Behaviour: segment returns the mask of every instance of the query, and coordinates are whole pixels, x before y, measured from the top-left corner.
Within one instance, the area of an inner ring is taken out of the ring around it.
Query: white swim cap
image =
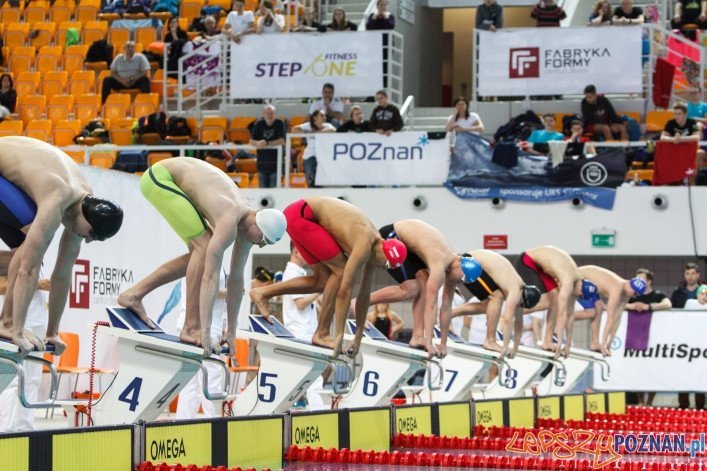
[[[271,245],[279,241],[283,236],[285,232],[287,224],[286,218],[282,212],[276,209],[263,209],[256,212],[256,224],[263,233],[265,241],[266,242]]]

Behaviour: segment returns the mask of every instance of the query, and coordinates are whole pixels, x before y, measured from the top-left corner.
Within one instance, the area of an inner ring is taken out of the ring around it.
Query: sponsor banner
[[[562,419],[566,421],[571,420],[584,420],[585,415],[584,400],[585,399],[583,395],[567,395],[562,397],[564,414]]]
[[[503,401],[480,401],[474,402],[475,416],[475,421],[474,425],[482,425],[485,427],[497,426],[498,427],[503,427],[505,422],[504,418]]]
[[[471,411],[469,402],[463,402],[465,403],[441,404],[438,405],[439,424],[439,436],[445,436],[465,438],[471,436]]]
[[[383,88],[382,31],[364,32],[342,32],[335,35],[328,34],[284,35],[248,35],[243,37],[240,45],[231,44],[231,86],[230,94],[232,99],[262,98],[266,96],[272,98],[286,98],[319,97],[323,83],[333,83],[338,96],[370,96],[374,91]]]
[[[189,424],[169,425],[152,424],[145,427],[145,460],[155,463],[164,462],[168,464],[191,463],[203,465],[212,463],[212,424],[206,422]]]
[[[308,446],[314,448],[339,448],[339,411],[334,412],[307,414],[296,414],[291,416],[291,445],[295,445],[301,448]]]
[[[606,413],[606,397],[604,393],[593,393],[586,395],[585,411],[588,413]]]
[[[560,397],[537,397],[537,417],[544,419],[562,419],[560,403]]]
[[[236,419],[227,421],[228,449],[227,465],[229,469],[237,467],[263,469],[282,469],[282,458],[284,426],[284,420],[283,415],[265,418]]]
[[[647,349],[642,351],[626,349],[627,327],[628,314],[624,313],[616,336],[611,346],[611,356],[607,358],[610,368],[610,378],[603,382],[600,365],[595,365],[593,387],[598,390],[629,391],[647,391],[672,392],[707,391],[707,342],[704,335],[707,330],[707,317],[704,312],[676,310],[655,312],[646,315],[652,316],[650,324]]]
[[[194,90],[198,88],[202,90],[213,87],[217,87],[221,85],[221,43],[217,41],[199,50],[199,53],[195,54],[184,61],[183,67],[185,71],[185,89]]]
[[[424,132],[398,132],[388,136],[372,133],[332,133],[318,134],[316,138],[316,153],[317,163],[316,184],[321,185],[440,185],[446,180],[449,167],[449,149],[447,141],[443,139],[429,139],[428,134]]]
[[[607,393],[608,407],[608,412],[612,414],[626,414],[626,394],[623,392],[611,392]]]
[[[0,436],[0,455],[2,458],[2,463],[3,469],[7,469],[19,471],[30,471],[29,463],[30,461],[29,452],[29,437],[14,437],[8,438]]]
[[[579,28],[538,28],[501,30],[494,32],[481,31],[479,35],[478,82],[478,93],[483,96],[516,96],[566,94],[582,94],[585,84],[594,84],[601,93],[641,93],[643,88],[642,65],[642,32],[640,26],[635,27]]]
[[[526,399],[512,399],[508,401],[509,405],[509,416],[508,425],[511,427],[519,427],[532,428],[535,424],[535,401],[531,397]]]
[[[92,470],[120,471],[132,469],[133,437],[132,426],[124,426],[118,429],[104,430],[83,430],[66,433],[47,432],[47,435],[51,435],[51,450],[43,450],[35,449],[34,451],[46,453],[51,456],[51,471],[73,471],[81,469]],[[50,468],[41,466],[31,466],[31,469],[48,469]],[[42,442],[38,449],[50,442]]]
[[[469,133],[458,133],[452,152],[449,173],[445,185],[459,197],[464,199],[497,198],[512,200],[540,202],[549,202],[579,198],[583,203],[606,209],[613,208],[616,187],[623,183],[626,171],[625,156],[621,149],[607,149],[594,157],[574,160],[566,159],[556,167],[551,166],[547,157],[532,155],[522,151],[518,151],[518,162],[511,169],[492,162],[493,151],[489,143],[480,137]]]
[[[395,432],[399,434],[428,435],[432,435],[432,421],[431,406],[427,405],[423,406],[404,406],[399,408],[395,408]]]
[[[349,432],[350,438],[349,449],[355,450],[357,449],[379,451],[389,451],[390,447],[390,429],[391,411],[388,407],[383,409],[358,411],[352,409],[349,413]]]

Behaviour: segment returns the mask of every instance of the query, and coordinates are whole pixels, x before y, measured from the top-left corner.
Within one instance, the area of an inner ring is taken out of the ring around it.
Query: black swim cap
[[[535,307],[538,303],[540,299],[541,295],[540,291],[536,286],[532,285],[525,285],[522,289],[522,307],[528,309]]]
[[[92,228],[91,235],[94,240],[103,241],[115,235],[119,230],[122,224],[123,218],[123,211],[118,205],[110,201],[97,198],[87,195],[82,202],[82,212],[84,217]]]

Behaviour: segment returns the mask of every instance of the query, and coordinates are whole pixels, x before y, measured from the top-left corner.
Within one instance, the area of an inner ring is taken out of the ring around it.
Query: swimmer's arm
[[[610,344],[617,332],[620,322],[621,317],[625,304],[626,299],[625,299],[620,295],[609,297],[606,308],[607,314],[607,321],[604,330],[601,344],[606,346]]]
[[[8,275],[8,271],[10,263],[15,251],[0,251],[0,276],[6,277]]]
[[[49,338],[58,336],[58,331],[61,317],[65,308],[71,281],[71,273],[75,262],[79,254],[82,239],[67,230],[64,230],[60,240],[57,259],[54,271],[51,276],[48,303],[48,323],[46,337]]]
[[[344,323],[351,303],[353,288],[357,279],[361,273],[369,258],[370,249],[370,245],[365,243],[360,243],[353,248],[345,265],[340,284],[338,288],[335,303],[335,309],[336,335],[337,339],[343,338],[344,330]],[[370,296],[370,289],[371,279],[369,278],[365,284],[362,278],[355,309],[357,322],[356,331],[356,337],[362,335],[365,322],[365,313],[369,306]],[[359,312],[365,312],[362,318]]]
[[[454,288],[456,283],[448,278],[445,278],[439,310],[440,336],[440,342],[442,346],[446,345],[452,315],[452,303],[454,295]],[[446,324],[446,329],[442,329],[441,324]],[[431,330],[425,332],[433,332]]]
[[[507,290],[508,294],[506,298],[502,317],[504,321],[502,329],[503,333],[503,351],[507,353],[511,335],[512,326],[514,330],[514,340],[513,355],[517,352],[523,332],[523,317],[522,308],[520,308],[521,298],[521,293],[519,289]]]
[[[357,330],[359,325],[365,325],[366,318],[366,314],[370,304],[370,299],[371,287],[374,269],[374,264],[370,261],[364,265],[358,294],[356,299],[356,303],[354,308]]]
[[[567,280],[562,283],[558,296],[558,308],[556,332],[558,332],[558,343],[562,345],[562,332],[565,331],[566,344],[566,348],[570,347],[572,343],[572,328],[574,320],[574,309],[570,307],[570,301],[573,306],[573,294],[574,282],[571,280]]]

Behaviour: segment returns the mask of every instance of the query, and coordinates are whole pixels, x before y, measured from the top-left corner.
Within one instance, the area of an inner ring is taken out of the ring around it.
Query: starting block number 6
[[[139,377],[135,377],[121,393],[118,398],[118,401],[127,403],[131,412],[134,412],[139,404],[139,398],[142,385],[143,379]],[[157,409],[162,409],[165,403],[180,386],[181,384],[177,382],[170,390],[157,400],[156,405]]]

